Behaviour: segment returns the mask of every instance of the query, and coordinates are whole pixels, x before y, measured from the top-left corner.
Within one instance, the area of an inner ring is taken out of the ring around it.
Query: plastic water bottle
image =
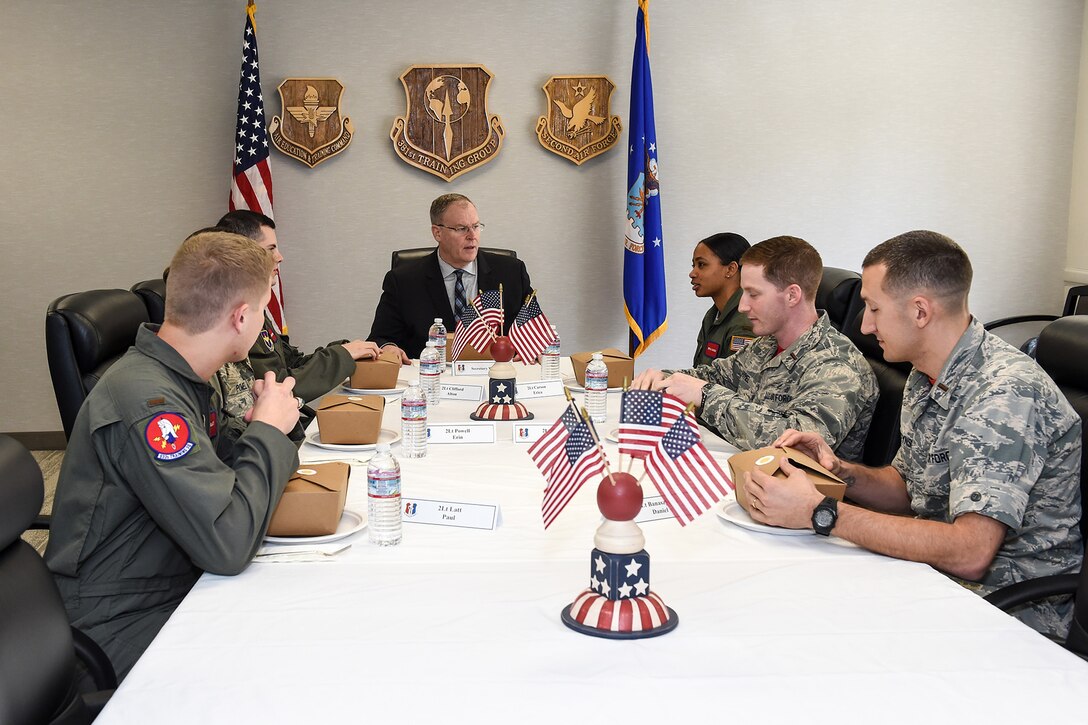
[[[434,407],[439,404],[441,377],[444,367],[444,363],[434,342],[428,341],[425,348],[420,356],[420,383],[425,394],[428,406]]]
[[[376,448],[376,452],[369,462],[367,470],[368,494],[368,529],[370,542],[382,546],[398,545],[401,541],[402,535],[400,466],[392,455],[388,444],[379,444]]]
[[[553,342],[546,347],[540,354],[541,374],[541,380],[559,379],[561,377],[560,366],[560,339],[556,328],[553,324],[551,327],[554,338]]]
[[[594,423],[606,422],[606,400],[608,384],[608,370],[601,352],[595,352],[585,371],[585,407]]]
[[[401,398],[401,429],[402,437],[400,450],[403,458],[424,458],[427,454],[427,402],[425,394],[417,380],[405,390]]]
[[[441,317],[436,317],[433,325],[429,328],[428,340],[436,343],[436,348],[439,350],[441,363],[445,366],[447,362],[446,350],[447,338],[447,331]]]

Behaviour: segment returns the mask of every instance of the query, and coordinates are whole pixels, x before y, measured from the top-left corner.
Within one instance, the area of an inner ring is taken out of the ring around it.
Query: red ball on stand
[[[492,342],[490,346],[490,352],[493,358],[497,362],[508,362],[512,360],[515,352],[514,347],[507,336],[498,336]]]
[[[643,500],[643,492],[635,477],[628,473],[618,472],[602,479],[597,491],[597,504],[599,509],[604,517],[613,521],[626,521],[634,519],[641,509]]]

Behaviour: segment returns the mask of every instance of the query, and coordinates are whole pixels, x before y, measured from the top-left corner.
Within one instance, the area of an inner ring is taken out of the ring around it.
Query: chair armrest
[[[115,671],[107,655],[93,639],[77,628],[71,627],[74,648],[77,656],[85,665],[95,684],[96,689],[100,691],[116,689],[118,683]]]
[[[1045,314],[1029,314],[1002,318],[984,324],[984,329],[989,331],[999,327],[1015,324],[1030,322],[1052,321],[1058,319],[1058,316]]]
[[[985,600],[1004,611],[1020,605],[1053,596],[1071,594],[1075,594],[1081,574],[1065,574],[1046,576],[1019,582],[997,590],[985,596]]]

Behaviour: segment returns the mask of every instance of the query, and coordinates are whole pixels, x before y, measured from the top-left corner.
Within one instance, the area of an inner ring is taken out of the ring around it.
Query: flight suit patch
[[[268,352],[272,352],[274,349],[274,336],[267,329],[263,329],[260,334],[259,339],[262,344]]]
[[[703,353],[707,358],[716,359],[720,351],[720,347],[719,343],[711,341],[707,341]]]
[[[191,451],[195,444],[191,439],[189,425],[180,414],[173,412],[163,412],[151,418],[145,430],[145,439],[155,458],[161,461],[172,461],[185,456]]]

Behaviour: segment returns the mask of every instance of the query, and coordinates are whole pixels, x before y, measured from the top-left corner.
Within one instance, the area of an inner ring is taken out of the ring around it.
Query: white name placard
[[[431,424],[427,426],[428,436],[428,442],[432,444],[461,443],[496,443],[496,427],[494,423],[482,422],[469,422],[467,423],[445,424]]]
[[[455,361],[453,364],[453,374],[456,376],[480,376],[487,375],[494,362],[489,359],[484,361]]]
[[[554,380],[528,382],[518,382],[516,385],[516,395],[519,400],[533,399],[538,398],[564,396],[564,388],[561,380],[556,379]]]
[[[518,443],[530,444],[541,438],[551,425],[546,423],[519,423],[515,422],[513,426],[513,442]]]
[[[674,518],[663,498],[659,496],[650,497],[644,498],[641,510],[634,520],[637,524],[646,522]]]
[[[490,530],[498,528],[502,522],[500,505],[408,498],[403,498],[402,503],[402,520],[407,523],[417,523],[433,525]]]
[[[444,382],[440,384],[440,399],[466,400],[476,402],[482,401],[484,396],[484,386],[480,385],[466,384],[457,384]]]

